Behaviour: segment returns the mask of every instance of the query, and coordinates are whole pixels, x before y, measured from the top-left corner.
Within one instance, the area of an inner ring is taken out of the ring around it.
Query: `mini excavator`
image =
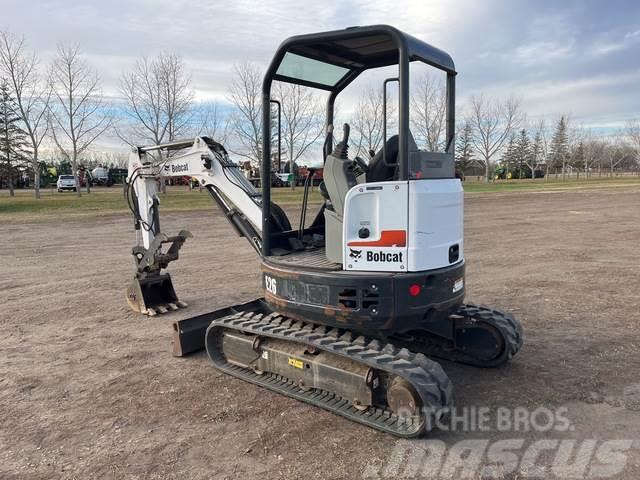
[[[290,37],[280,45],[265,74],[262,89],[262,136],[261,189],[254,187],[220,142],[204,137],[134,149],[130,157],[125,197],[133,213],[139,243],[133,250],[136,266],[135,277],[127,290],[127,302],[136,311],[150,316],[187,307],[176,295],[169,273],[164,272],[191,234],[184,230],[171,238],[160,231],[158,181],[164,177],[190,177],[209,193],[240,237],[245,237],[261,259],[262,298],[174,323],[174,346],[178,355],[205,347],[214,367],[230,375],[400,437],[415,437],[430,429],[434,417],[452,403],[452,384],[436,358],[482,367],[498,367],[513,357],[521,349],[523,338],[520,324],[510,315],[497,310],[465,303],[465,266],[463,242],[463,188],[454,171],[455,65],[448,54],[391,26],[377,25]],[[327,92],[323,163],[322,204],[312,221],[307,222],[309,176],[305,181],[301,218],[296,229],[283,209],[271,199],[272,153],[272,103],[288,101],[271,97],[273,81],[287,82]],[[368,161],[349,155],[349,126],[345,124],[335,140],[333,122],[335,99],[347,86],[367,70],[397,65],[397,75],[383,80],[380,86],[384,93],[383,145]],[[410,131],[410,66],[417,61],[446,73],[446,143],[442,153],[419,150]],[[387,87],[392,83],[398,84],[397,134],[387,138]]]

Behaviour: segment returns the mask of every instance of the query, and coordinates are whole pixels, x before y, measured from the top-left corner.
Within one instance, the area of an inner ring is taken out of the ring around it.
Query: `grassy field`
[[[17,190],[15,198],[9,197],[7,190],[0,191],[0,221],[29,217],[55,217],[60,214],[69,215],[105,215],[128,211],[121,187],[94,188],[91,194],[83,193],[81,198],[70,192],[61,193],[48,189],[42,191],[42,200],[33,199],[32,191]],[[600,178],[576,181],[540,181],[520,180],[503,181],[487,184],[475,182],[465,183],[465,193],[508,193],[524,191],[563,191],[579,189],[592,189],[618,187],[640,187],[640,177],[632,176]],[[160,195],[163,212],[172,211],[202,210],[211,208],[213,201],[206,192],[189,191],[183,186],[169,187],[167,194]],[[277,188],[272,190],[274,201],[284,206],[300,204],[304,189]],[[317,203],[321,201],[320,193],[315,189],[310,194],[310,203]]]
[[[6,191],[0,192],[0,219],[21,216],[53,216],[61,214],[70,215],[80,215],[87,214],[104,215],[127,211],[127,205],[121,188],[93,188],[91,194],[82,193],[82,197],[78,198],[75,193],[71,192],[58,193],[54,190],[43,190],[41,200],[34,199],[32,191],[17,190],[15,198],[9,197]],[[169,187],[167,193],[159,195],[163,212],[172,211],[201,210],[210,209],[214,205],[213,201],[206,191],[188,191],[186,186]],[[280,188],[273,190],[273,200],[284,205],[298,204],[301,200],[303,191],[301,188],[294,190]],[[320,203],[320,195],[316,190],[310,193],[310,202]]]

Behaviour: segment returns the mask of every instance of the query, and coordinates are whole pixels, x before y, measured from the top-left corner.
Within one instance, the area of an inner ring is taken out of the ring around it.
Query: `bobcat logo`
[[[362,256],[362,250],[358,250],[350,249],[350,252],[349,257],[353,259],[354,262],[357,262]]]

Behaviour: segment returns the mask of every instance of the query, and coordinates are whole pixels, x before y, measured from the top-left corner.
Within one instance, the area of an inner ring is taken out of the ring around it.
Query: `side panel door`
[[[355,186],[347,194],[345,201],[345,211],[343,225],[343,264],[345,270],[360,271],[407,272],[408,218],[408,181],[394,181],[389,182],[368,183]]]

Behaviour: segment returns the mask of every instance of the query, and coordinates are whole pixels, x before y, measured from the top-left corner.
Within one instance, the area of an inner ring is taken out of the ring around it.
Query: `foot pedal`
[[[305,249],[304,243],[298,239],[296,238],[289,238],[288,241],[290,246],[293,251],[301,251]]]

